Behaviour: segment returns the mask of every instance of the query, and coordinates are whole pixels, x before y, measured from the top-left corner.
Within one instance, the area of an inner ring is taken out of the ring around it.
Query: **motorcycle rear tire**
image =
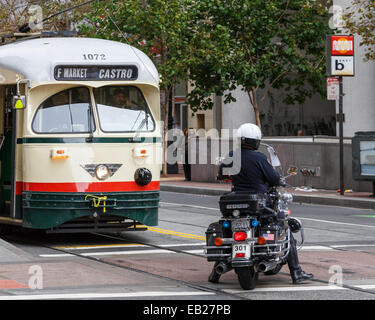
[[[252,290],[255,288],[258,278],[258,273],[256,272],[255,271],[254,267],[238,267],[234,269],[237,274],[240,285],[244,290]]]

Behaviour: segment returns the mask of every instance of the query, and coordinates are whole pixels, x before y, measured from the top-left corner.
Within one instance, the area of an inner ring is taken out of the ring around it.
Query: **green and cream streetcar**
[[[34,229],[44,229],[48,232],[81,232],[97,230],[115,231],[128,230],[143,230],[138,225],[155,226],[158,222],[161,144],[159,80],[156,68],[145,54],[133,47],[113,41],[85,38],[40,38],[13,42],[0,47],[0,156],[1,166],[0,189],[0,224],[11,224]]]

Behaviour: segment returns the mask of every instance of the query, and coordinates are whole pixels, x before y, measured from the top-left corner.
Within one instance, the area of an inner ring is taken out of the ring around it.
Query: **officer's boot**
[[[291,233],[290,248],[290,250],[287,259],[293,284],[297,284],[313,278],[313,274],[308,274],[303,271],[300,266],[299,263],[296,245],[296,241],[292,235]]]
[[[217,273],[216,268],[216,267],[219,263],[219,261],[216,261],[212,271],[208,279],[208,281],[214,283],[218,283],[220,278],[221,274]]]

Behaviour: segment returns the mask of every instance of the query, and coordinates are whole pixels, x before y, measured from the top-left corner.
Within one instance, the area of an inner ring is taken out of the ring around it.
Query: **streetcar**
[[[158,225],[158,216],[162,146],[160,116],[159,76],[154,64],[143,52],[129,45],[109,40],[73,37],[38,37],[31,39],[23,39],[0,46],[0,224],[18,226],[24,228],[44,230],[48,233],[90,232],[97,230],[108,232],[146,230],[148,226]]]

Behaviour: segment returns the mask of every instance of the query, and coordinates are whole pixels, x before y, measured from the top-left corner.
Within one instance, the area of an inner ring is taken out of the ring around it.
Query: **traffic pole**
[[[344,196],[344,153],[343,132],[343,122],[344,118],[343,109],[343,77],[339,75],[339,150],[340,148],[339,154],[340,152],[339,159],[340,163],[339,167],[340,181],[340,194]]]

